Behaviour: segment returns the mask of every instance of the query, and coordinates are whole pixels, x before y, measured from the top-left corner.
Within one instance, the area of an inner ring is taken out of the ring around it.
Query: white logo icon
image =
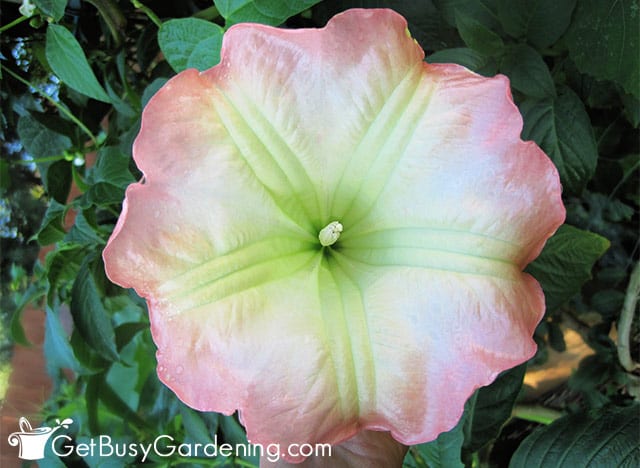
[[[74,421],[68,417],[61,422],[56,418],[57,427],[52,428],[45,426],[39,427],[34,429],[25,417],[19,418],[19,425],[20,431],[9,434],[8,441],[11,446],[19,445],[19,451],[18,458],[26,460],[39,460],[44,458],[45,447],[47,442],[54,432],[62,427],[67,429]]]

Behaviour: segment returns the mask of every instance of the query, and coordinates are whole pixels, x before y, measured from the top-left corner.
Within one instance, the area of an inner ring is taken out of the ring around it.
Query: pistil
[[[343,225],[338,221],[334,221],[330,223],[320,231],[318,237],[322,246],[330,246],[334,244],[339,238],[343,230]]]

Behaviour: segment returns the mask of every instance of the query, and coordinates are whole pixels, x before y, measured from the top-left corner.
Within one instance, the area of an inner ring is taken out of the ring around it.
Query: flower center
[[[334,221],[330,223],[320,231],[318,237],[322,246],[329,246],[334,244],[338,239],[343,230],[343,225],[338,221]]]

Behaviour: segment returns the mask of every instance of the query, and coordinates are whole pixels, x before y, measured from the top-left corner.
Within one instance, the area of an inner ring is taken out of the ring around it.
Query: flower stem
[[[633,319],[635,314],[636,305],[640,296],[640,262],[637,262],[631,274],[630,280],[627,289],[624,302],[617,325],[618,331],[617,348],[619,361],[626,371],[632,372],[640,367],[639,363],[634,363],[631,357],[629,344]]]
[[[563,415],[562,412],[537,405],[528,406],[530,405],[516,405],[513,409],[512,416],[521,419],[548,425]]]
[[[0,33],[4,32],[21,23],[27,20],[29,20],[29,17],[23,16],[21,16],[13,21],[1,27],[0,28]]]
[[[198,12],[193,15],[196,18],[204,19],[210,21],[214,20],[220,16],[220,14],[218,10],[215,6],[211,6]]]
[[[162,26],[162,22],[156,14],[149,8],[143,4],[138,0],[130,0],[134,7],[140,10],[147,15],[147,16],[158,28]]]
[[[117,46],[120,46],[123,40],[123,34],[126,24],[126,19],[118,6],[111,0],[85,0],[94,6],[99,12],[106,24]]]
[[[99,146],[96,138],[90,130],[74,115],[64,106],[61,103],[45,93],[28,81],[7,68],[0,65],[0,70],[4,71],[17,80],[34,90],[58,109],[63,114],[67,117],[83,131],[91,140],[95,146]]]

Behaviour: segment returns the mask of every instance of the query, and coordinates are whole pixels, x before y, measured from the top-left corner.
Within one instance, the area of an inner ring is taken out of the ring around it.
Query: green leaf
[[[44,15],[52,18],[56,22],[60,20],[64,14],[67,3],[67,0],[33,0],[33,2]]]
[[[29,114],[26,114],[19,119],[17,129],[21,142],[26,150],[34,159],[38,159],[56,156],[63,157],[65,151],[71,148],[72,142],[69,137],[60,133],[56,132]]]
[[[116,346],[120,352],[125,346],[131,342],[140,331],[145,330],[149,328],[149,324],[142,322],[130,322],[119,325],[115,330],[115,334]]]
[[[23,346],[31,346],[31,344],[26,336],[22,323],[22,315],[26,307],[37,300],[44,295],[45,292],[40,282],[36,283],[32,283],[22,295],[20,295],[19,300],[11,317],[10,326],[11,337],[13,341],[22,345]]]
[[[631,125],[635,128],[640,127],[640,100],[634,97],[629,94],[622,94],[621,98],[624,108],[624,112],[625,116]]]
[[[9,162],[3,158],[0,162],[0,196],[4,196],[4,194],[10,190],[12,186],[12,181],[10,175],[9,166]]]
[[[90,221],[86,218],[89,214],[82,211],[76,215],[74,224],[70,230],[65,236],[64,241],[71,244],[76,244],[92,248],[96,248],[98,246],[103,246],[106,242],[100,235],[94,220]]]
[[[83,263],[73,286],[70,307],[74,322],[79,332],[88,344],[94,348],[99,354],[108,359],[115,361],[119,359],[116,347],[114,329],[109,315],[102,302],[101,295],[88,259]]]
[[[431,442],[418,445],[411,447],[405,460],[412,458],[416,461],[417,466],[426,466],[430,468],[463,468],[464,466],[461,460],[462,447],[464,440],[464,434],[463,430],[465,418],[464,415],[454,429],[440,434],[437,439]]]
[[[406,18],[409,30],[411,34],[425,50],[433,51],[459,45],[461,41],[455,28],[443,21],[440,13],[436,7],[433,0],[416,1],[396,0],[333,0],[321,2],[313,8],[313,19],[316,24],[326,24],[331,17],[350,8],[391,8]]]
[[[82,209],[86,209],[93,205],[100,207],[105,207],[111,205],[116,205],[121,203],[124,198],[124,188],[105,182],[98,182],[90,187],[88,191],[82,196],[79,202]]]
[[[579,292],[584,282],[591,278],[591,271],[595,262],[600,258],[609,247],[610,243],[607,239],[591,232],[581,230],[565,224],[547,242],[539,257],[527,267],[526,271],[534,276],[540,283],[544,291],[547,310],[552,311],[559,307],[574,295]]]
[[[598,156],[596,143],[590,121],[583,104],[579,97],[568,88],[562,86],[556,99],[536,100],[526,100],[519,106],[524,119],[524,126],[521,137],[526,140],[534,140],[542,148],[555,164],[559,172],[564,191],[570,193],[579,194],[595,172]]]
[[[65,206],[53,199],[49,201],[49,205],[40,226],[39,231],[33,236],[38,242],[42,246],[55,243],[63,239],[65,234],[66,234],[63,225],[63,221],[66,210]]]
[[[467,415],[464,427],[465,436],[464,448],[472,452],[476,451],[498,435],[503,425],[509,418],[518,395],[521,389],[526,369],[526,362],[500,374],[492,384],[480,388],[468,402],[466,411]]]
[[[468,47],[482,54],[490,56],[498,56],[502,54],[504,49],[504,43],[501,37],[478,21],[473,17],[462,11],[458,10],[456,13],[456,22],[460,35]]]
[[[618,0],[611,2],[599,0],[580,0],[578,4],[566,37],[566,42],[569,49],[570,57],[575,63],[579,70],[601,80],[605,79],[618,82],[629,93],[640,99],[640,28],[638,24],[640,16],[640,7],[637,0]]]
[[[457,11],[461,11],[473,18],[487,28],[491,30],[496,31],[499,26],[497,18],[497,0],[434,0],[444,19],[452,26],[456,27],[456,15]]]
[[[89,180],[89,183],[93,184],[99,182],[105,182],[121,188],[125,188],[135,180],[129,169],[131,158],[127,155],[120,151],[119,147],[110,146],[100,148],[96,165],[92,168]]]
[[[540,54],[530,47],[524,44],[519,44],[508,48],[500,67],[501,71],[509,77],[513,88],[530,97],[541,99],[555,97],[556,93],[554,83],[548,68]]]
[[[80,45],[72,33],[62,26],[54,24],[49,24],[46,35],[46,46],[45,51],[47,60],[53,71],[66,85],[87,96],[110,104],[110,99],[98,81],[90,66]]]
[[[548,338],[549,344],[551,348],[558,352],[564,352],[566,349],[566,345],[563,332],[559,325],[555,322],[552,321],[548,323]]]
[[[222,44],[223,28],[211,22],[196,18],[181,18],[169,20],[163,23],[158,32],[158,43],[167,61],[177,73],[189,68],[195,68],[201,71],[207,70],[217,64],[220,60],[220,49]]]
[[[149,431],[153,431],[154,429],[148,421],[140,416],[130,408],[127,404],[110,385],[106,380],[104,374],[97,374],[95,378],[99,379],[98,390],[98,398],[112,414],[118,415],[124,421],[137,427],[137,428]]]
[[[426,58],[427,63],[455,63],[463,66],[473,71],[486,76],[493,76],[496,72],[495,62],[488,57],[470,48],[453,48],[437,51]]]
[[[183,425],[185,429],[186,435],[193,439],[196,443],[200,443],[204,445],[212,443],[211,434],[205,423],[197,412],[184,405],[181,405],[180,409]]]
[[[47,194],[61,204],[65,204],[70,190],[72,179],[72,174],[71,163],[65,160],[59,160],[52,163],[38,163],[37,166],[40,173],[40,176]]]
[[[56,303],[57,296],[61,294],[66,295],[66,287],[72,284],[76,277],[86,253],[76,245],[61,247],[47,255],[45,261],[45,268],[47,272],[48,291],[47,300],[48,304],[53,307]]]
[[[511,36],[518,39],[525,38],[528,42],[541,49],[551,46],[562,36],[569,26],[572,14],[576,4],[576,0],[500,0],[498,4],[498,16],[505,31]]]
[[[578,467],[640,467],[640,405],[635,404],[627,407],[618,407],[610,406],[594,412],[569,415],[555,421],[550,425],[538,429],[526,438],[514,453],[509,466],[513,468],[555,466]]]
[[[45,338],[43,348],[47,363],[47,368],[50,374],[54,375],[59,368],[68,368],[76,372],[80,370],[68,339],[67,333],[64,329],[56,312],[48,306],[46,308],[45,331]]]
[[[222,16],[226,19],[227,25],[243,22],[254,22],[276,26],[282,24],[286,19],[307,9],[319,2],[321,0],[216,0],[215,4]]]

